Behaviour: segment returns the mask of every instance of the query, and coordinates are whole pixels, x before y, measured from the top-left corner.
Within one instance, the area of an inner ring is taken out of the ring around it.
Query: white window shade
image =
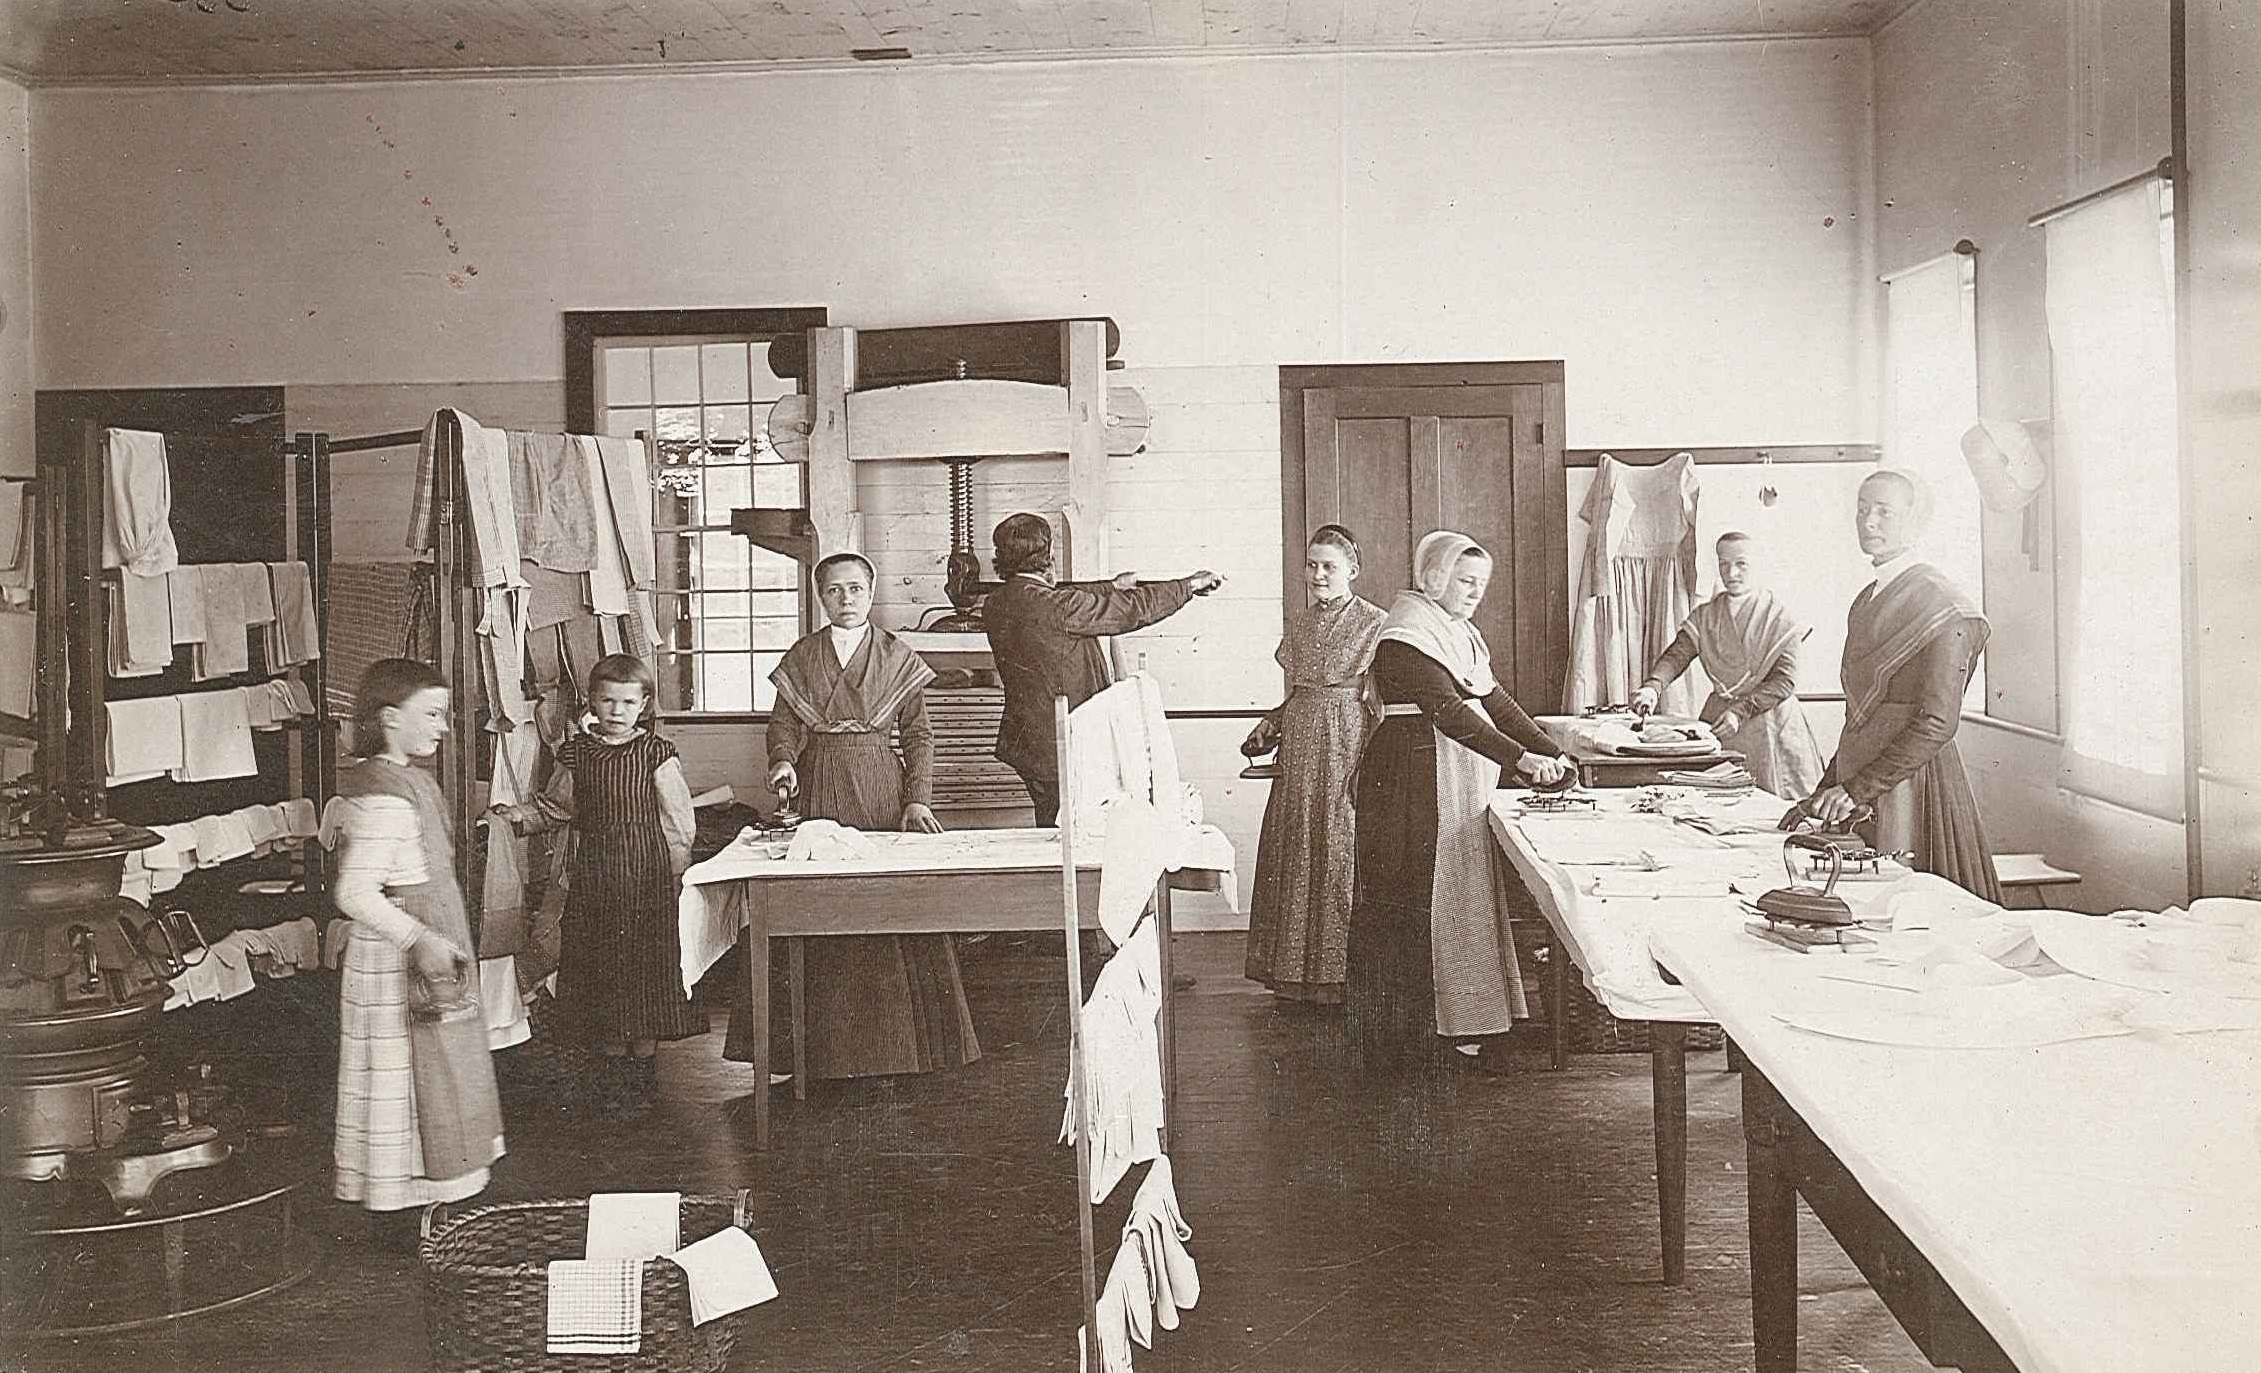
[[[1925,482],[1933,501],[1932,517],[1918,547],[1919,555],[1944,573],[1978,603],[1984,596],[1980,495],[1961,452],[1961,437],[1978,419],[1975,255],[1952,252],[1886,278],[1886,386],[1882,453],[1885,464],[1912,472]],[[1970,701],[1975,706],[1985,701],[1983,658],[1972,682]]]
[[[2165,184],[2151,178],[2046,222],[2046,314],[2053,361],[2055,461],[2074,531],[2060,574],[2073,588],[2063,632],[2067,674],[2065,784],[2086,793],[2173,819],[2182,812],[2182,624],[2179,472],[2171,254]]]

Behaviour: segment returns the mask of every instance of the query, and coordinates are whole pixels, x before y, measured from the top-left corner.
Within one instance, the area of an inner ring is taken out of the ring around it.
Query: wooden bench
[[[2045,906],[2049,903],[2044,893],[2048,888],[2078,884],[2082,879],[2078,872],[2057,868],[2048,863],[2043,855],[2036,853],[1994,854],[1993,863],[1998,882],[2003,889],[2005,905],[2013,905],[2012,893],[2022,891],[2029,895],[2034,906]]]

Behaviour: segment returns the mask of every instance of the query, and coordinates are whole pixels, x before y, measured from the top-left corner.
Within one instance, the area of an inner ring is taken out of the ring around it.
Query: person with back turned
[[[1056,824],[1059,795],[1052,702],[1055,696],[1065,696],[1072,710],[1112,681],[1101,639],[1156,624],[1223,583],[1217,574],[1204,570],[1180,579],[1141,583],[1133,573],[1122,573],[1109,582],[1055,582],[1052,532],[1046,519],[1024,511],[1008,517],[994,529],[995,569],[1003,584],[984,602],[982,615],[1005,700],[995,756],[1017,772],[1028,790],[1038,827]]]

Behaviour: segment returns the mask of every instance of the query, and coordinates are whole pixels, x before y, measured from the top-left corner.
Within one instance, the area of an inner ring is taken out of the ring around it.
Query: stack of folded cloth
[[[1755,788],[1755,778],[1741,763],[1723,762],[1712,767],[1698,771],[1664,770],[1659,774],[1665,782],[1710,793],[1723,795],[1748,793]]]

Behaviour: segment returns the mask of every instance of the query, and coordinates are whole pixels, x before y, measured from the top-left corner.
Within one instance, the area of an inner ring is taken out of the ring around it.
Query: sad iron
[[[775,793],[778,799],[778,805],[771,818],[770,828],[777,830],[792,830],[802,822],[803,817],[793,806],[794,792],[780,788]]]
[[[1857,923],[1848,903],[1833,892],[1842,875],[1846,850],[1829,836],[1803,831],[1790,834],[1783,844],[1783,862],[1790,885],[1762,893],[1754,904],[1759,913],[1772,923],[1806,927],[1843,928]],[[1798,852],[1815,853],[1827,859],[1829,872],[1821,888],[1799,884],[1794,854]]]

